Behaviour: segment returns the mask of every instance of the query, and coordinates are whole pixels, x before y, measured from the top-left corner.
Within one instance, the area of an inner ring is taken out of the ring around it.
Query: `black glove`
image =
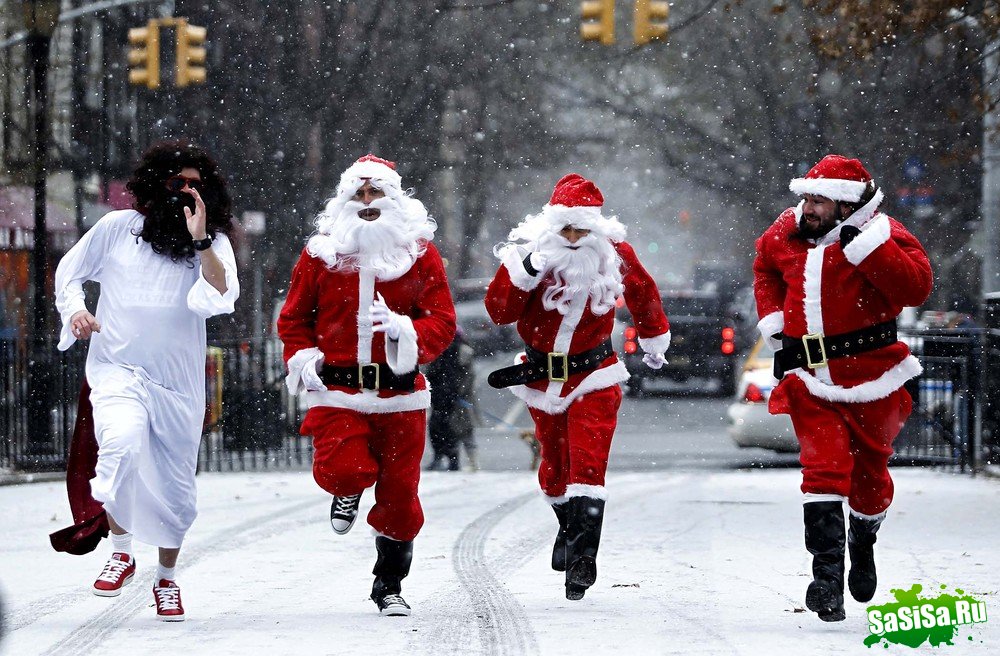
[[[861,230],[854,226],[850,225],[842,226],[839,235],[841,248],[845,249],[857,236],[861,234]]]

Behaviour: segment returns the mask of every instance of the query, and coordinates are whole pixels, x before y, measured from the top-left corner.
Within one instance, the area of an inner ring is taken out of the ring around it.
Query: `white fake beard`
[[[590,234],[573,244],[558,234],[549,231],[538,239],[535,250],[547,256],[546,270],[552,273],[556,283],[544,291],[542,299],[543,305],[547,310],[555,310],[565,316],[569,310],[571,300],[582,295],[589,296],[591,311],[597,316],[603,315],[615,306],[615,300],[623,291],[620,257],[610,240]]]
[[[433,238],[435,225],[418,201],[407,198],[403,199],[411,211],[406,211],[399,200],[387,197],[374,200],[367,206],[357,201],[331,201],[317,219],[318,233],[309,239],[307,249],[310,254],[323,260],[334,271],[372,270],[379,280],[393,280],[405,274],[426,249],[426,243]],[[378,218],[368,221],[357,215],[363,209],[377,209],[381,212]]]

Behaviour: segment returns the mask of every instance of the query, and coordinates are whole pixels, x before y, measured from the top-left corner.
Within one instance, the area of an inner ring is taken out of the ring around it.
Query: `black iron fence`
[[[988,314],[988,328],[918,331],[905,337],[924,366],[924,373],[907,384],[915,405],[910,419],[895,443],[898,460],[977,471],[984,464],[1000,464],[1000,297]],[[202,471],[233,471],[306,468],[311,464],[312,448],[310,439],[297,434],[304,410],[298,398],[290,396],[285,388],[280,342],[273,340],[216,342],[209,345],[206,361],[207,397],[205,431],[198,463]],[[49,436],[32,435],[28,424],[27,377],[30,344],[27,340],[0,339],[0,469],[35,470],[63,470],[74,423],[86,352],[78,346],[65,353],[49,349],[50,365],[54,368]]]

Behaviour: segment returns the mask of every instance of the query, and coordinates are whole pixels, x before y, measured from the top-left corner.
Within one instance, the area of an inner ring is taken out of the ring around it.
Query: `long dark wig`
[[[200,193],[206,205],[206,231],[213,239],[218,233],[229,234],[232,229],[231,201],[224,178],[219,173],[216,163],[203,149],[186,140],[156,142],[145,152],[127,184],[127,188],[134,197],[133,208],[145,216],[142,230],[133,234],[149,243],[154,252],[170,257],[172,261],[191,260],[195,253],[183,210],[185,206],[193,211],[195,206],[194,198],[186,192],[172,192],[165,187],[167,179],[188,167],[197,168],[201,177]]]

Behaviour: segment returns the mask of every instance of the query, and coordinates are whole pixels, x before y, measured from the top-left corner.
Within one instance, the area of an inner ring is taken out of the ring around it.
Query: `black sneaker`
[[[334,496],[331,507],[330,520],[333,531],[339,535],[343,535],[349,532],[353,526],[357,518],[359,505],[362,494],[360,493],[355,495],[341,496]]]
[[[411,616],[411,608],[399,594],[389,594],[379,598],[373,599],[377,605],[381,615],[388,616]]]

